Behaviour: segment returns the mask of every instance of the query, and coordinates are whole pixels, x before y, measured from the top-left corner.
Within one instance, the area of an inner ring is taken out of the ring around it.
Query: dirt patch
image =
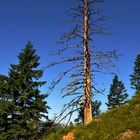
[[[124,140],[124,139],[133,137],[137,135],[138,133],[129,129],[123,133],[119,134],[120,135],[113,139],[114,140]]]
[[[62,137],[62,140],[74,140],[74,136],[73,132],[69,132],[69,133]]]

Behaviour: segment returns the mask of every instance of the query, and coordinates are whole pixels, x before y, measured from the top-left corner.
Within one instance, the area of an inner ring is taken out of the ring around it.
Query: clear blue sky
[[[0,74],[8,74],[9,64],[17,64],[17,55],[29,40],[32,42],[37,52],[41,57],[41,67],[44,67],[56,59],[51,57],[50,52],[62,46],[56,42],[64,31],[65,33],[66,25],[58,24],[68,18],[66,13],[70,3],[65,0],[7,0],[0,0]],[[108,25],[112,30],[115,34],[111,36],[98,36],[94,41],[96,48],[100,48],[101,50],[116,49],[122,55],[116,63],[116,68],[115,70],[119,77],[124,83],[129,93],[130,97],[135,93],[130,87],[129,76],[132,72],[136,55],[140,52],[140,14],[140,0],[131,1],[133,0],[106,0],[102,5],[104,10],[104,14],[111,17],[108,21]],[[61,107],[65,101],[60,99],[58,87],[48,98],[48,105],[50,105],[52,109],[50,111],[50,116],[53,116],[54,113],[58,113],[60,111]],[[105,95],[97,95],[96,98],[102,100],[103,102],[102,110],[104,111],[107,107],[103,104],[107,101],[106,98],[110,84],[112,80],[113,76],[105,75],[97,75],[96,79],[99,85],[100,86],[105,85],[106,89]],[[45,70],[44,75],[42,79],[49,82],[41,89],[44,94],[47,90],[48,83],[56,76],[56,73],[59,73],[63,67],[57,67],[58,68],[53,68],[50,70]]]

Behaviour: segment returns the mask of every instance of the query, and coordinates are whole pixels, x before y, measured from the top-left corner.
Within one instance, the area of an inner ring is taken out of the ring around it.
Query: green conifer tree
[[[132,88],[136,89],[136,91],[140,91],[140,54],[138,54],[136,58],[134,69],[133,68],[134,71],[132,75],[130,75],[131,78],[130,79]]]
[[[109,109],[110,109],[114,108],[119,107],[126,103],[127,102],[126,98],[127,100],[128,94],[125,92],[128,90],[126,90],[124,85],[121,80],[120,82],[117,75],[115,75],[113,81],[113,82],[110,88],[110,92],[108,96],[108,103],[106,103],[106,104],[108,108]]]
[[[11,137],[9,136],[8,135],[7,131],[9,131],[11,124],[11,120],[10,116],[12,112],[13,107],[11,101],[11,97],[12,97],[9,91],[8,90],[8,77],[4,75],[0,75],[0,139],[4,140],[5,138],[5,140],[9,138],[8,137]]]
[[[6,134],[8,137],[10,133],[10,138],[8,139],[12,139],[29,140],[36,139],[37,135],[39,131],[40,124],[40,120],[44,117],[47,121],[48,120],[47,111],[49,107],[48,108],[47,103],[45,100],[47,96],[47,94],[41,94],[39,88],[40,87],[46,83],[47,82],[43,82],[39,81],[39,78],[41,78],[43,73],[43,71],[37,69],[40,64],[39,61],[38,63],[40,57],[34,53],[37,51],[33,49],[32,43],[31,45],[30,41],[19,55],[18,54],[19,63],[15,65],[11,65],[10,71],[9,72],[9,76],[7,86],[8,84],[8,89],[10,92],[11,98],[9,101],[11,102],[13,109],[12,107],[12,112],[9,116],[11,120],[11,123],[10,128],[7,132]]]

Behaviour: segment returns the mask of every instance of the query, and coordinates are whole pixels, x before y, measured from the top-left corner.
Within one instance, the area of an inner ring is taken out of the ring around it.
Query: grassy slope
[[[137,95],[127,104],[119,108],[117,108],[102,114],[92,122],[92,123],[85,127],[84,125],[75,126],[72,130],[74,132],[75,138],[77,140],[112,140],[120,134],[128,130],[129,129],[138,133],[135,137],[127,139],[128,140],[140,140],[140,93],[138,94],[137,92]],[[63,135],[68,132],[68,130],[59,130],[58,132],[54,133],[53,133],[43,140],[58,140],[62,138],[62,134]]]

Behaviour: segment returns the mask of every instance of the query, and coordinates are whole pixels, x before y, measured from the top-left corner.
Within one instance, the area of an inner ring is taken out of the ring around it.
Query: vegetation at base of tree
[[[110,109],[122,106],[124,104],[127,102],[127,96],[128,98],[127,90],[126,90],[124,85],[121,80],[120,82],[117,75],[115,75],[111,86],[110,89],[110,91],[108,97],[108,103],[106,103],[106,104],[108,108],[109,109]]]
[[[43,71],[38,69],[38,66],[41,64],[38,62],[40,57],[34,53],[36,53],[36,50],[35,50],[30,42],[28,42],[28,43],[21,53],[19,53],[18,57],[19,61],[18,64],[14,64],[10,65],[10,68],[8,76],[1,75],[0,78],[0,139],[6,140],[9,139],[18,139],[22,140],[27,139],[25,140],[31,139],[29,140],[35,139],[39,133],[39,129],[41,120],[43,117],[47,122],[48,120],[48,115],[47,117],[49,107],[47,106],[46,97],[49,95],[45,94],[41,94],[39,88],[39,87],[43,86],[46,82],[38,80],[42,77]]]
[[[131,79],[130,78],[132,88],[136,89],[136,91],[140,91],[140,54],[137,55],[134,65],[135,64],[134,66],[133,73],[134,74],[130,75]]]
[[[96,101],[92,101],[92,116],[94,117],[98,116],[101,112],[100,108],[101,104],[101,101],[95,100]],[[74,120],[76,123],[82,123],[83,125],[84,121],[84,109],[83,104],[82,104],[80,109],[79,109],[77,118]]]
[[[70,126],[66,125],[68,126],[62,127],[58,128],[60,129],[55,129],[57,130],[49,134],[45,135],[44,134],[41,138],[41,140],[62,140],[62,137],[66,134],[72,131],[75,127],[74,125]]]
[[[61,140],[63,135],[67,134],[69,132],[73,132],[74,134],[75,140],[121,140],[116,138],[118,137],[118,136],[130,130],[133,132],[135,132],[135,135],[129,138],[122,139],[125,140],[140,140],[140,97],[140,92],[137,92],[136,96],[135,96],[126,104],[118,108],[115,108],[105,113],[103,113],[95,118],[92,123],[88,124],[87,126],[81,125],[79,125],[73,126],[73,128],[62,133],[60,132],[53,133],[46,137],[44,135],[44,139],[42,140],[55,140],[56,137],[58,139],[56,140]]]

